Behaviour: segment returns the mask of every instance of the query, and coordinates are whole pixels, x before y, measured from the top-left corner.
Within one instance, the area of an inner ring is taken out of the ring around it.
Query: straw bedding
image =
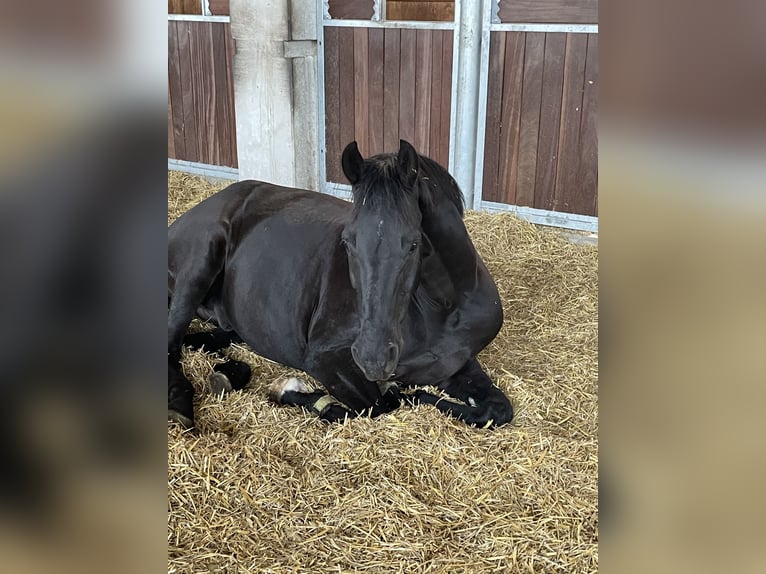
[[[199,395],[196,407],[197,429],[189,432],[168,424],[168,572],[211,572],[328,573],[361,572],[446,573],[533,572],[578,574],[598,571],[597,457],[597,247],[573,244],[557,233],[535,227],[510,215],[468,213],[465,223],[499,287],[505,311],[505,325],[496,339],[478,358],[512,401],[517,415],[512,424],[493,430],[475,429],[448,418],[430,406],[406,407],[375,419],[360,418],[341,424],[326,424],[300,409],[273,405],[266,400],[266,386],[277,377],[291,371],[238,346],[228,352],[253,367],[253,377],[246,390],[221,397],[205,394],[205,381],[218,357],[200,352],[187,352],[183,366]],[[221,187],[192,176],[173,172],[169,174],[169,221]]]

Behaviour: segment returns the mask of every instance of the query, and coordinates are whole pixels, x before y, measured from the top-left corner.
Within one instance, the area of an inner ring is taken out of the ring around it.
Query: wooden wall
[[[454,0],[386,0],[386,20],[433,21],[454,21]]]
[[[198,15],[202,15],[202,5],[200,0],[168,0],[168,14],[177,14]]]
[[[524,23],[578,23],[589,24],[598,22],[598,0],[499,0],[499,10],[498,15],[501,22]]]
[[[597,34],[556,33],[491,32],[483,185],[483,200],[588,215],[597,215],[597,134],[598,38]]]
[[[374,0],[328,0],[329,10],[331,18],[336,19],[353,19],[368,20],[372,19],[374,12]]]
[[[396,151],[401,138],[409,141],[420,152],[447,167],[449,156],[453,31],[328,27],[324,28],[325,42],[325,77],[327,178],[329,182],[347,183],[340,166],[342,149],[355,139],[363,156]]]
[[[237,168],[236,130],[233,91],[232,64],[234,46],[229,23],[194,21],[169,21],[168,22],[168,154],[169,158]]]

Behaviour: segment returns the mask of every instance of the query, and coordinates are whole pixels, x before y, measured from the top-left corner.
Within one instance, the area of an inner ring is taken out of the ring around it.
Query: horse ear
[[[349,182],[353,185],[360,179],[364,160],[358,148],[357,142],[353,141],[347,145],[342,154],[342,168],[345,175]]]
[[[404,140],[400,140],[400,148],[398,152],[398,167],[402,182],[409,187],[413,186],[417,178],[419,167],[419,157],[413,146],[408,142]]]

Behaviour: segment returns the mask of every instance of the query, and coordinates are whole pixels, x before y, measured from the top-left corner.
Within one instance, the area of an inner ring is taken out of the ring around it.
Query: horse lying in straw
[[[399,152],[363,159],[354,141],[342,153],[342,168],[352,186],[353,204],[322,194],[253,181],[233,184],[189,210],[169,227],[169,365],[168,398],[169,418],[193,426],[193,390],[180,365],[182,343],[215,351],[242,340],[260,355],[312,375],[328,392],[310,390],[304,381],[293,377],[279,379],[270,386],[269,395],[274,402],[308,408],[327,422],[367,413],[374,416],[391,411],[400,405],[399,389],[433,385],[458,401],[445,400],[420,388],[408,396],[472,425],[499,426],[513,418],[512,405],[486,374],[475,357],[501,329],[503,314],[496,285],[470,239],[463,222],[463,198],[457,184],[445,169],[401,140]],[[210,383],[218,390],[241,388],[250,380],[250,369],[243,362],[229,361],[217,367]],[[185,335],[194,314],[218,326],[214,332]]]

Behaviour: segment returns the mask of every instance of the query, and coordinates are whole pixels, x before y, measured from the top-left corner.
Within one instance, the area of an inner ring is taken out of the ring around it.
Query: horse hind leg
[[[216,395],[242,389],[249,383],[252,373],[251,368],[245,363],[227,357],[225,362],[214,366],[214,371],[208,378],[208,387],[210,392]],[[240,343],[244,341],[234,331],[217,328],[211,331],[205,331],[186,335],[183,340],[183,345],[198,350],[214,353],[226,348],[233,343]]]
[[[514,414],[512,405],[510,401],[501,390],[497,388],[481,367],[476,359],[472,359],[450,378],[436,386],[451,396],[461,401],[463,404],[443,399],[425,391],[416,391],[412,396],[415,402],[420,402],[432,405],[442,412],[471,425],[494,428],[506,424],[512,420]]]
[[[222,266],[222,262],[212,255],[212,246],[203,260],[204,264],[198,267],[187,269],[175,276],[175,288],[170,300],[168,315],[168,419],[177,422],[188,428],[194,426],[193,403],[194,391],[190,381],[186,378],[181,367],[181,353],[184,337],[200,303],[205,299]]]

